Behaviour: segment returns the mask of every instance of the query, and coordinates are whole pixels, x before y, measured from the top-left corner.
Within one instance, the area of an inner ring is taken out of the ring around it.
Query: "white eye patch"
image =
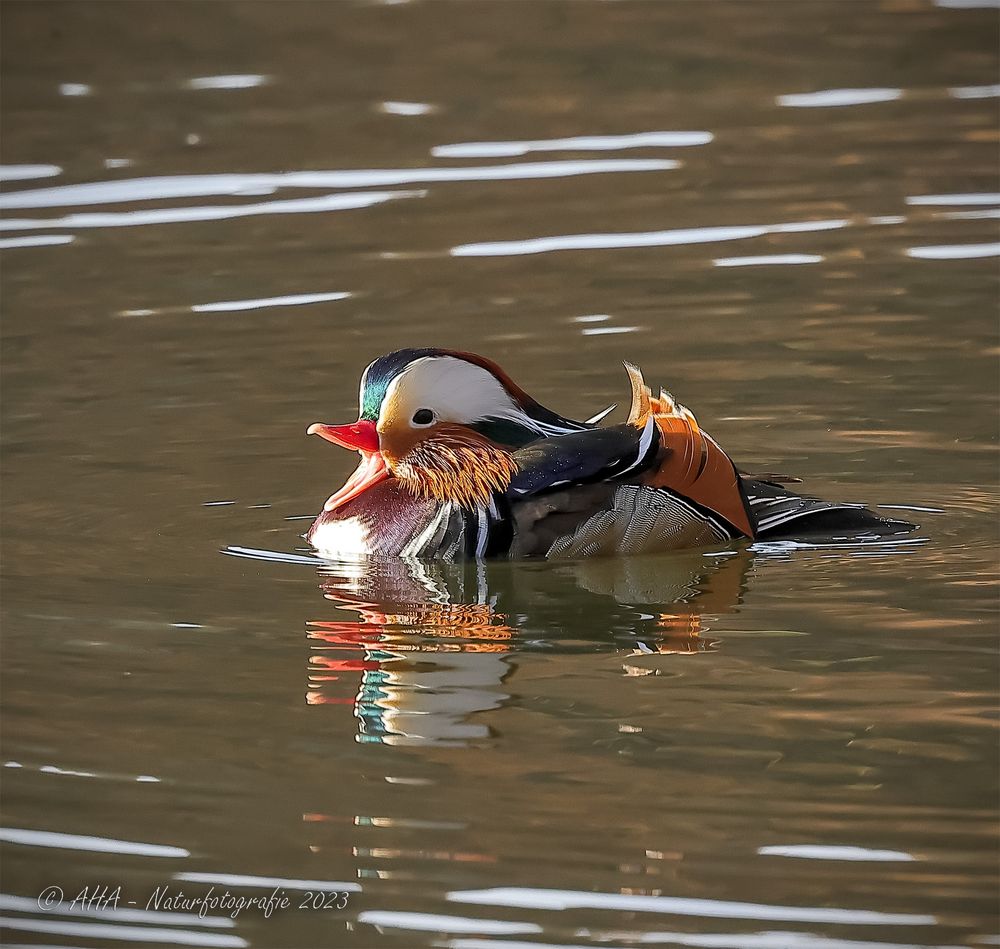
[[[423,427],[432,422],[423,422],[422,410],[432,411],[433,419],[467,424],[486,417],[521,418],[522,414],[500,382],[488,371],[464,360],[448,356],[436,356],[417,359],[391,382],[382,404],[378,423],[381,431],[389,419],[403,420],[414,427]]]

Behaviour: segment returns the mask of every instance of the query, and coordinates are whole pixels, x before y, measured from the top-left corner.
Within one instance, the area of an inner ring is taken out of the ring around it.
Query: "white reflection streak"
[[[469,158],[474,157],[513,157],[522,156],[531,152],[581,150],[595,151],[647,147],[682,147],[709,144],[714,138],[712,133],[705,131],[658,131],[623,135],[581,136],[560,139],[513,141],[471,142],[435,146],[430,153],[435,157]]]
[[[268,76],[256,74],[235,74],[233,75],[221,75],[193,78],[184,83],[188,88],[196,90],[215,89],[241,89],[261,86],[271,81]]]
[[[1000,218],[1000,209],[996,208],[990,208],[986,209],[981,209],[965,211],[941,212],[934,215],[936,218],[944,220],[971,220],[996,219]]]
[[[0,238],[0,249],[64,245],[74,242],[76,238],[72,235],[37,235],[17,238]]]
[[[0,219],[0,230],[24,230],[54,227],[79,228],[105,228],[223,220],[262,215],[324,212],[364,208],[402,198],[423,197],[426,191],[395,191],[391,192],[357,192],[245,205],[172,208],[118,212],[96,212],[72,214],[61,218],[47,219]]]
[[[932,206],[941,205],[995,205],[1000,204],[1000,193],[959,193],[955,194],[943,194],[907,196],[905,200],[907,205],[916,206],[928,205]]]
[[[612,326],[610,327],[600,327],[586,328],[581,330],[581,335],[588,336],[613,335],[635,332],[639,331],[641,327],[635,326]]]
[[[168,857],[189,857],[191,852],[183,848],[105,838],[26,829],[8,828],[0,828],[0,841],[33,846],[96,852]]]
[[[323,302],[339,301],[351,297],[350,292],[332,292],[328,293],[314,293],[245,300],[227,301],[204,304],[191,305],[191,311],[200,313],[243,311],[270,307],[302,305]]]
[[[210,947],[218,949],[240,949],[249,945],[247,941],[237,936],[192,931],[130,926],[120,926],[94,923],[28,919],[7,917],[0,919],[0,925],[12,929],[31,932],[67,935],[96,940],[100,939],[150,943]]]
[[[447,901],[487,905],[554,910],[579,909],[597,909],[663,913],[704,917],[850,924],[857,925],[934,925],[938,919],[931,915],[885,913],[877,911],[819,907],[798,907],[705,899],[511,887],[498,887],[481,890],[453,891],[446,895]]]
[[[769,255],[722,258],[718,258],[713,261],[714,265],[720,267],[732,267],[766,265],[796,265],[822,262],[824,258],[820,255],[798,254],[789,254],[785,255]]]
[[[848,220],[827,220],[770,225],[728,226],[641,232],[564,235],[526,240],[467,244],[453,247],[450,252],[452,256],[510,256],[580,249],[603,249],[683,245],[745,239],[776,233],[793,233],[836,229],[848,226]]]
[[[370,910],[358,914],[358,921],[376,926],[422,931],[494,934],[527,934],[542,933],[542,927],[532,923],[512,922],[474,918],[456,917],[422,913]]]
[[[43,911],[50,914],[112,920],[119,922],[148,922],[163,925],[186,925],[203,926],[207,928],[233,928],[236,924],[234,920],[226,916],[209,916],[201,917],[197,914],[165,912],[125,908],[110,904],[106,909],[84,903],[78,907],[69,902],[63,902],[52,908]],[[6,911],[37,914],[39,910],[39,900],[35,897],[23,897],[0,893],[0,910]]]
[[[1000,256],[1000,243],[991,243],[987,244],[943,245],[914,247],[907,249],[906,255],[913,258],[934,260],[986,258]]]
[[[911,862],[917,859],[909,853],[899,851],[872,849],[854,846],[796,845],[772,845],[758,848],[757,853],[763,855],[825,860],[891,862]]]
[[[385,187],[405,184],[557,178],[588,174],[669,170],[678,167],[678,162],[665,159],[608,159],[541,162],[507,165],[446,168],[390,169],[164,176],[60,186],[22,191],[0,195],[0,209],[39,208],[215,196],[235,196],[250,189],[291,187],[304,188],[340,188]]]
[[[417,116],[427,114],[435,110],[430,103],[399,101],[383,101],[380,105],[381,111],[390,114],[404,116]]]
[[[958,946],[933,946],[839,939],[792,931],[773,931],[752,933],[704,934],[677,932],[602,932],[598,934],[586,931],[576,933],[580,936],[597,937],[601,940],[645,944],[663,944],[705,947],[709,949],[964,949]],[[503,940],[491,940],[472,938],[453,938],[443,944],[449,949],[595,949],[593,941],[586,946]]]
[[[63,169],[59,166],[48,164],[38,164],[34,165],[0,165],[0,181],[15,181],[36,179],[55,176],[61,174]]]
[[[90,84],[69,82],[60,84],[59,91],[60,95],[71,97],[89,96],[93,90]]]
[[[933,0],[935,6],[950,9],[1000,9],[1000,0]]]
[[[267,877],[221,873],[181,872],[173,874],[173,879],[186,882],[213,883],[228,886],[240,886],[272,889],[276,887],[298,890],[315,890],[360,892],[362,888],[360,884],[340,881],[326,881]]]
[[[976,99],[1000,97],[1000,85],[984,85],[982,86],[954,87],[949,89],[949,93],[955,98],[962,99]]]
[[[777,97],[778,104],[787,107],[837,107],[884,102],[899,99],[903,93],[899,88],[861,88],[859,89],[838,89],[824,90],[810,93],[782,95]]]

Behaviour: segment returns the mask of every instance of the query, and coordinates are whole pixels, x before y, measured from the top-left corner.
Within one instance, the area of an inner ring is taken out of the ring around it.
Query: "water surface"
[[[854,3],[473,3],[4,4],[0,221],[3,256],[3,905],[7,945],[444,946],[453,949],[642,945],[820,949],[996,945],[996,589],[997,13],[972,0]],[[439,344],[491,355],[544,404],[582,418],[626,397],[622,358],[640,362],[649,382],[670,388],[746,469],[794,472],[818,495],[880,505],[921,525],[908,544],[828,547],[769,545],[586,564],[316,565],[299,536],[353,459],[303,435],[309,422],[353,420],[359,371],[380,352]],[[162,894],[204,897],[212,888],[246,898],[282,892],[292,904],[271,913],[168,904]],[[119,903],[68,904],[83,888],[122,885]],[[66,900],[36,901],[52,885]]]

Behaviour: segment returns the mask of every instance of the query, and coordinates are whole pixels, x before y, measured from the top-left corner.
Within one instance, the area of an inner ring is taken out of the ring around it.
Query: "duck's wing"
[[[669,459],[670,452],[661,445],[662,432],[653,414],[648,412],[640,427],[633,423],[541,440],[513,453],[519,469],[506,494],[515,526],[514,554],[525,556],[543,554],[550,557],[573,558],[601,555],[648,553],[728,542],[742,534],[712,509],[699,504],[669,488],[646,483]]]
[[[773,482],[749,479],[744,479],[743,485],[755,526],[755,536],[764,539],[800,536],[804,534],[859,533],[874,533],[881,536],[908,532],[914,530],[916,525],[903,521],[880,516],[861,504],[842,502],[830,502],[808,496],[798,495]]]
[[[558,539],[574,534],[583,522],[614,507],[613,497],[619,484],[636,479],[656,464],[660,452],[659,433],[651,419],[642,429],[627,424],[540,439],[512,453],[518,470],[505,494],[515,528],[514,553],[523,556],[547,554]]]
[[[652,419],[641,429],[627,424],[540,439],[514,452],[513,457],[518,469],[507,491],[508,498],[516,500],[572,487],[635,478],[655,464],[660,447],[658,430]]]

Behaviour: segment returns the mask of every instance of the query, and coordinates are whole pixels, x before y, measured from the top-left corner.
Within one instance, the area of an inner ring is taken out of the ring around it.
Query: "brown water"
[[[591,947],[671,946],[825,949],[997,945],[996,519],[998,16],[968,0],[831,3],[19,3],[3,3],[2,164],[23,168],[3,193],[3,885],[8,945]],[[909,545],[829,549],[767,547],[615,562],[375,569],[294,561],[307,521],[354,461],[303,433],[308,422],[352,420],[359,372],[374,355],[408,345],[460,346],[495,357],[538,399],[573,416],[625,396],[624,357],[677,394],[743,466],[798,473],[821,496],[928,509],[898,512],[922,525]],[[205,895],[283,893],[291,904],[266,915],[150,898]]]

